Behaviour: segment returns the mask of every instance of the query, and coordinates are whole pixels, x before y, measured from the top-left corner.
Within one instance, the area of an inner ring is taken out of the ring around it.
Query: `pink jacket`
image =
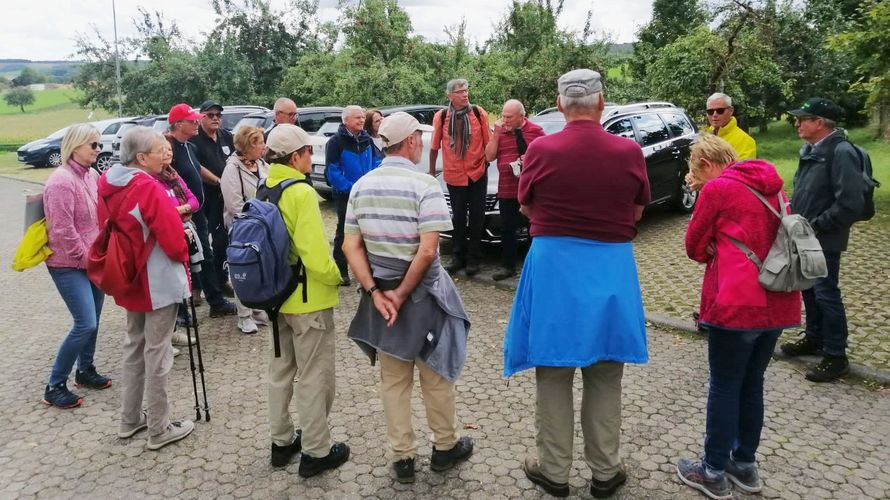
[[[97,221],[97,187],[98,173],[92,168],[81,166],[72,159],[56,168],[48,180],[44,189],[44,208],[47,222],[48,246],[53,252],[46,262],[47,267],[60,268],[65,267],[85,269],[89,249],[99,233]]]
[[[719,177],[705,184],[699,195],[685,238],[686,254],[695,261],[707,263],[701,291],[700,323],[728,329],[752,330],[785,328],[800,325],[801,309],[801,296],[799,292],[771,292],[761,287],[758,281],[758,268],[727,236],[737,239],[754,251],[761,260],[765,259],[774,240],[780,221],[744,185],[749,186],[760,192],[779,211],[777,195],[782,188],[783,182],[772,165],[759,159],[730,164]],[[708,254],[707,249],[710,244],[716,249],[713,255]]]

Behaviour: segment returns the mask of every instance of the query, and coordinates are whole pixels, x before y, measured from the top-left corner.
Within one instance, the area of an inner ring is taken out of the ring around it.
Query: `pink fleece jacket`
[[[85,269],[89,249],[99,233],[97,218],[97,182],[99,175],[93,168],[83,166],[72,160],[57,167],[48,180],[44,189],[44,208],[47,222],[48,244],[53,253],[46,261],[47,267],[60,268],[65,267]]]

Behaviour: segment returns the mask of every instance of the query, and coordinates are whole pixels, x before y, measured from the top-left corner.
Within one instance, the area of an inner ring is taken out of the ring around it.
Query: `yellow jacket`
[[[296,263],[298,256],[307,270],[307,303],[302,302],[302,285],[284,303],[280,312],[287,314],[300,314],[318,311],[336,306],[339,301],[338,289],[341,278],[339,270],[330,253],[330,248],[318,203],[318,196],[310,184],[298,183],[284,190],[278,205],[291,238],[289,262]],[[266,184],[271,187],[287,179],[304,179],[305,175],[290,167],[280,164],[271,164]]]
[[[737,121],[735,117],[731,117],[730,121],[725,126],[720,128],[717,135],[728,142],[735,150],[740,161],[741,160],[754,159],[757,157],[755,140],[737,125]],[[707,133],[713,133],[713,127],[709,126],[706,129]]]

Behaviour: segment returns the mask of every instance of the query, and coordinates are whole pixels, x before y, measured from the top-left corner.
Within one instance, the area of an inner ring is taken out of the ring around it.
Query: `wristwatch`
[[[378,290],[378,287],[375,285],[369,288],[370,289],[365,290],[365,293],[370,296],[372,296],[374,292]]]

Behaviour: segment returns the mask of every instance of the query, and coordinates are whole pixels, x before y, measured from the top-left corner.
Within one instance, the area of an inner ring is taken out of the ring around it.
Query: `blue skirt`
[[[504,351],[504,375],[509,376],[520,371],[537,366],[562,367],[585,367],[600,361],[615,361],[629,363],[646,363],[648,359],[646,340],[645,320],[632,243],[609,243],[573,237],[540,236],[534,238],[524,264],[505,336]]]

